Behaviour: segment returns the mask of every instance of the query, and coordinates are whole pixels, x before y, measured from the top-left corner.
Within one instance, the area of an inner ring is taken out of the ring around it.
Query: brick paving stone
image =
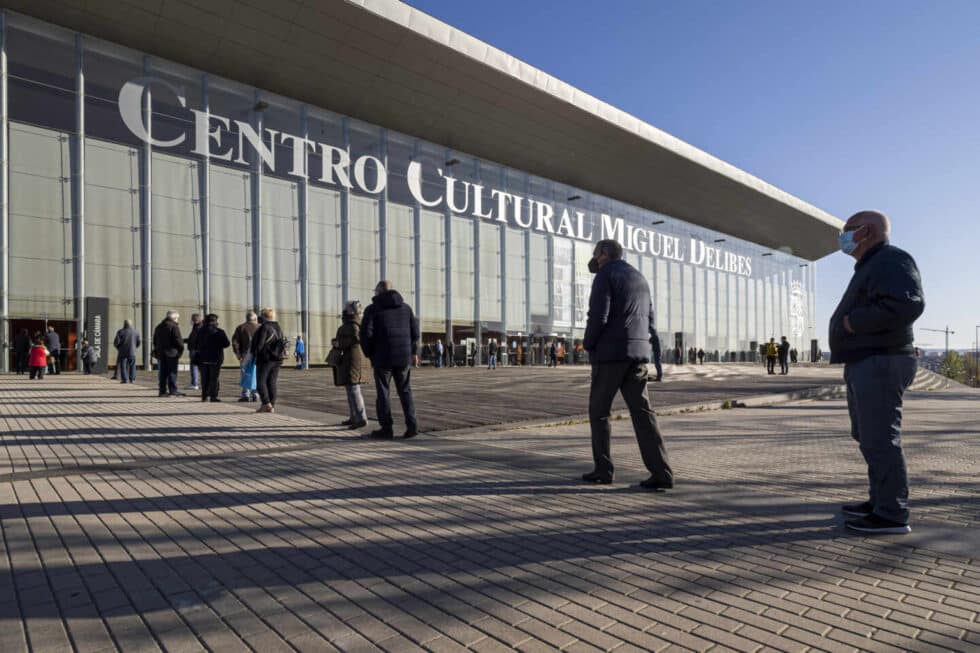
[[[980,563],[959,540],[976,536],[980,523],[974,477],[980,461],[980,428],[973,417],[980,393],[958,390],[907,397],[906,440],[914,486],[914,531],[908,538],[859,538],[843,533],[837,506],[862,491],[861,461],[847,435],[845,408],[836,401],[662,417],[679,483],[675,491],[661,495],[625,491],[624,483],[644,476],[627,420],[614,422],[613,451],[621,478],[611,487],[582,486],[572,481],[591,461],[584,425],[456,432],[404,442],[376,443],[287,415],[257,415],[233,405],[158,401],[146,391],[68,375],[45,383],[43,398],[14,378],[0,377],[0,466],[0,590],[12,599],[0,604],[0,617],[17,626],[0,634],[0,648],[111,650],[317,650],[673,650],[966,650],[980,646]],[[63,418],[61,401],[75,402],[80,414]]]

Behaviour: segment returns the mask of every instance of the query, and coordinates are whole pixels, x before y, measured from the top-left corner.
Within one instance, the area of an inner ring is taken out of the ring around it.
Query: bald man
[[[903,393],[913,380],[916,369],[912,326],[925,307],[919,271],[913,258],[906,252],[889,244],[890,222],[884,214],[876,211],[861,211],[848,218],[839,239],[840,250],[856,259],[854,275],[830,321],[829,336],[832,363],[843,363],[852,436],[858,442],[868,468],[869,500],[843,506],[842,511],[853,518],[845,522],[848,529],[871,534],[910,533],[906,465],[901,443],[901,430]]]

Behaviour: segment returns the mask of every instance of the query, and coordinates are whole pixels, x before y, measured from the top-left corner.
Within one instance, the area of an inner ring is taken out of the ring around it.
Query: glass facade
[[[709,360],[751,360],[760,342],[786,335],[797,350],[808,352],[814,337],[814,263],[663,215],[371,125],[7,12],[2,36],[8,66],[5,84],[9,250],[5,338],[18,320],[80,321],[84,297],[108,297],[111,328],[128,318],[146,331],[168,311],[218,313],[225,328],[234,328],[249,307],[274,306],[289,337],[304,333],[311,362],[323,361],[335,333],[344,299],[369,302],[378,279],[389,278],[419,315],[424,342],[451,339],[478,353],[490,336],[507,345],[508,362],[543,362],[548,341],[559,340],[565,361],[585,360],[574,352],[583,334],[592,279],[586,265],[599,235],[616,235],[630,244],[625,258],[648,279],[664,352],[703,348]],[[122,111],[121,92],[132,80],[156,79],[142,92],[135,128]],[[413,187],[412,164],[421,166]]]

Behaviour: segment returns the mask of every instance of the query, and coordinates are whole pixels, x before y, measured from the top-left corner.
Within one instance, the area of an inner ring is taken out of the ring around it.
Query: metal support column
[[[445,345],[452,340],[452,224],[452,214],[449,208],[450,200],[448,196],[444,204],[444,228],[445,244],[444,259],[445,269],[444,273],[445,283],[445,330],[446,336]],[[444,161],[449,162],[452,158],[450,149],[445,152]]]
[[[153,308],[152,275],[152,149],[149,139],[141,145],[140,170],[140,222],[141,284],[142,334],[146,344],[142,348],[142,353],[144,369],[149,370],[151,366],[152,340],[152,312]],[[152,136],[152,92],[148,84],[144,92],[143,113],[147,134]],[[144,75],[149,76],[151,72],[151,58],[144,57]]]
[[[388,190],[387,183],[378,198],[379,206],[379,267],[380,279],[388,279],[387,253],[387,218]],[[387,140],[388,134],[387,129],[382,128],[380,131],[379,148],[379,158],[382,162],[384,169],[388,170]]]
[[[263,172],[261,156],[259,152],[253,149],[252,153],[250,183],[251,195],[252,271],[252,303],[255,310],[260,310],[262,306],[262,181]],[[253,126],[259,137],[260,141],[264,142],[264,122],[261,107],[261,92],[256,90],[254,96],[254,106],[251,112]]]
[[[422,318],[422,270],[421,266],[422,256],[421,252],[422,240],[421,215],[421,206],[419,202],[415,200],[412,207],[414,240],[413,244],[414,252],[414,280],[416,308],[421,320]],[[418,160],[420,153],[419,141],[415,141],[413,152],[413,160]]]
[[[203,309],[205,316],[211,312],[211,236],[210,213],[210,155],[208,146],[199,165],[199,208],[201,224],[202,256],[202,291]],[[209,80],[207,74],[203,74],[201,82],[202,110],[210,118],[209,89]]]
[[[345,305],[350,299],[350,261],[351,257],[350,244],[350,190],[341,184],[340,193],[340,220],[341,242],[341,276],[342,300]],[[344,117],[342,121],[342,128],[343,146],[349,155],[350,149],[350,133],[349,118]]]
[[[472,221],[473,229],[473,266],[474,274],[473,289],[474,293],[473,312],[475,328],[474,330],[476,343],[474,364],[477,366],[482,365],[483,351],[481,303],[480,298],[481,289],[480,276],[480,219],[475,217]],[[481,183],[479,160],[474,163],[476,183]]]
[[[500,312],[501,330],[504,337],[504,351],[508,352],[507,343],[507,330],[508,326],[507,305],[508,298],[507,291],[507,232],[506,223],[499,226],[500,252],[499,268],[501,272],[500,285]],[[506,176],[503,168],[501,167],[499,185],[500,190],[506,189]],[[507,216],[498,216],[498,218],[503,217]]]
[[[6,12],[0,12],[0,343],[2,350],[0,357],[0,372],[9,372],[10,331],[9,326],[9,290],[10,276],[9,253],[9,172],[8,149],[8,97],[7,74],[7,19]]]
[[[303,175],[299,182],[298,193],[299,243],[300,322],[300,331],[306,344],[306,354],[303,360],[303,369],[309,369],[309,357],[311,344],[309,330],[309,209],[308,156],[304,156],[303,163]],[[300,111],[301,133],[304,140],[303,147],[307,147],[305,140],[309,138],[309,131],[308,108],[304,104]]]
[[[71,139],[71,191],[73,250],[73,277],[74,317],[76,324],[76,337],[75,350],[80,352],[82,338],[86,336],[85,331],[85,201],[84,197],[85,185],[84,179],[85,165],[85,99],[84,48],[83,37],[76,33],[75,40],[76,84],[75,113],[75,129]],[[79,364],[78,371],[83,368]],[[108,328],[109,324],[102,327]]]
[[[523,260],[524,264],[525,296],[525,312],[524,321],[527,344],[524,348],[524,353],[525,361],[527,361],[527,357],[531,355],[531,337],[533,331],[531,321],[532,317],[531,274],[531,262],[530,258],[531,248],[531,232],[528,228],[523,231],[523,241],[524,253]]]

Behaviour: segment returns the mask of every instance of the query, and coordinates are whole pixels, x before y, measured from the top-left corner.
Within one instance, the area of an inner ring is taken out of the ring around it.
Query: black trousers
[[[379,368],[374,368],[374,375],[377,393],[376,404],[377,419],[382,430],[386,432],[393,432],[393,419],[390,402],[390,382],[394,378],[396,390],[400,400],[404,415],[407,429],[417,431],[418,427],[413,398],[410,385],[411,367],[400,367],[387,369]]]
[[[45,374],[46,366],[30,366],[30,379],[43,379]]]
[[[277,384],[279,371],[281,367],[281,361],[273,361],[269,362],[258,362],[256,368],[257,380],[256,380],[258,392],[263,405],[268,404],[275,405],[277,397]]]
[[[780,357],[779,361],[780,365],[780,369],[782,374],[788,374],[789,370],[789,365],[787,357]]]
[[[15,355],[15,368],[17,374],[24,374],[28,369],[29,352],[16,352]]]
[[[214,399],[218,397],[219,389],[219,378],[221,370],[221,364],[213,363],[200,364],[199,369],[201,377],[201,393],[202,399],[210,398]]]
[[[621,393],[628,408],[644,464],[656,482],[666,485],[672,484],[673,477],[663,439],[653,410],[650,405],[646,386],[648,373],[644,363],[631,361],[593,363],[589,405],[589,412],[595,470],[601,474],[613,475],[614,469],[611,454],[611,435],[610,416],[612,403],[617,392]]]
[[[164,356],[158,360],[159,370],[159,394],[165,394],[175,395],[178,393],[177,382],[178,358]]]
[[[767,356],[767,372],[770,374],[775,374],[775,369],[776,357],[771,356]]]

